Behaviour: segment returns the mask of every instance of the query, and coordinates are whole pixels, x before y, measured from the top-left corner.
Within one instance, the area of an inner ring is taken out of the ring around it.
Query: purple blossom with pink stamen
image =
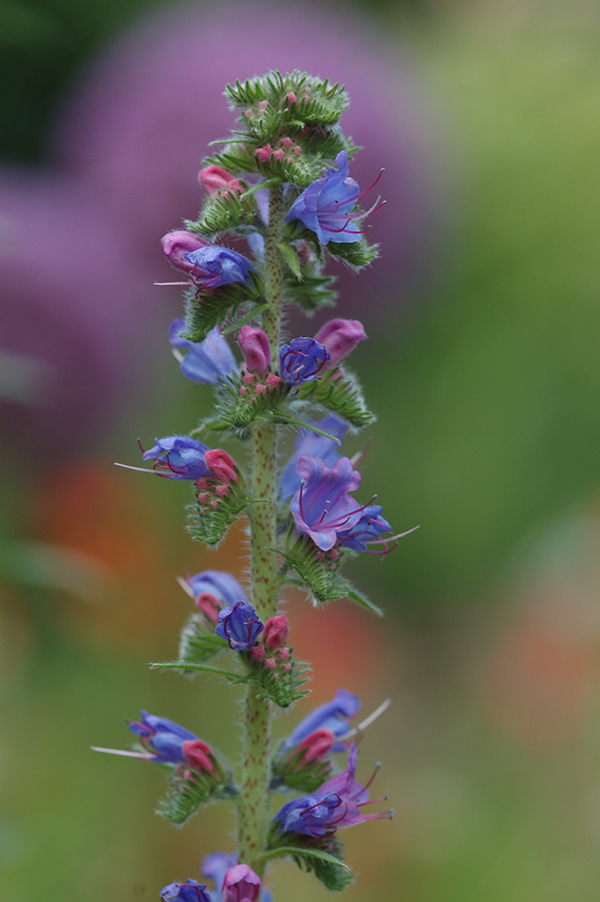
[[[231,283],[247,283],[251,280],[250,272],[257,272],[248,259],[235,251],[224,247],[209,245],[188,253],[184,253],[184,260],[193,266],[189,273],[200,289],[213,289]]]
[[[338,540],[338,533],[352,529],[360,520],[363,509],[348,493],[356,490],[360,485],[362,475],[353,469],[351,461],[345,456],[336,461],[332,467],[328,467],[322,459],[303,454],[298,461],[297,470],[301,480],[301,486],[292,499],[290,507],[297,531],[309,536],[322,551],[330,551]]]

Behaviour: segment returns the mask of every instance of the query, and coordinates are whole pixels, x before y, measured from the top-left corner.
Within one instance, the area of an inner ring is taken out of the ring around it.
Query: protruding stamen
[[[338,737],[340,741],[345,741],[360,733],[374,722],[379,716],[385,712],[392,702],[391,698],[388,698],[370,715],[355,728],[342,736]]]
[[[195,600],[195,595],[191,587],[187,581],[181,576],[177,576],[176,580],[180,586],[189,597]]]
[[[91,746],[90,749],[98,752],[130,757],[139,758],[152,761],[153,755],[144,753],[124,750],[112,749]]]

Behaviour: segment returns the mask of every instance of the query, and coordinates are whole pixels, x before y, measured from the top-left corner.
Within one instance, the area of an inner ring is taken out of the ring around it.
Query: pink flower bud
[[[367,337],[361,323],[357,320],[333,319],[321,327],[314,339],[324,346],[330,352],[330,358],[324,369],[331,369],[354,348],[357,343]]]
[[[265,647],[271,649],[279,649],[285,644],[289,629],[289,622],[287,616],[283,614],[268,619],[265,624],[263,637]]]
[[[299,744],[295,752],[303,750],[302,764],[307,764],[312,761],[319,760],[323,760],[331,750],[336,740],[334,733],[330,730],[326,729],[318,729],[308,736],[303,742]]]
[[[273,159],[280,161],[284,161],[283,160],[285,156],[285,152],[283,148],[278,148],[278,149],[274,151],[272,155]]]
[[[243,354],[246,365],[249,370],[261,376],[265,375],[271,363],[271,351],[268,337],[263,330],[244,325],[240,330],[238,337],[238,341]]]
[[[209,756],[211,751],[208,745],[199,739],[194,740],[187,740],[182,743],[182,750],[185,758],[192,768],[200,772],[204,770],[216,776],[216,770],[214,765]]]
[[[267,377],[266,382],[268,388],[272,390],[276,390],[281,386],[283,382],[282,378],[271,372]]]
[[[260,662],[264,659],[265,655],[265,648],[261,645],[256,645],[251,648],[250,655],[252,661]]]
[[[276,662],[273,658],[269,658],[265,660],[264,665],[267,668],[271,670],[275,670],[276,666]]]
[[[167,233],[161,240],[163,251],[169,262],[176,268],[186,272],[193,272],[195,268],[193,264],[184,259],[184,253],[192,252],[206,246],[207,242],[200,237],[190,232],[182,230]]]
[[[255,150],[258,161],[263,162],[268,162],[270,161],[273,150],[270,144],[268,143],[262,147]]]
[[[284,661],[288,659],[290,655],[290,651],[288,647],[284,647],[279,650],[278,655],[279,659]]]
[[[256,385],[255,389],[255,393],[257,396],[261,396],[266,395],[267,389],[267,387],[263,384],[261,383]]]
[[[237,475],[234,462],[228,453],[221,449],[214,449],[206,452],[205,457],[206,465],[215,478],[226,485],[231,481],[238,481],[238,475]]]
[[[228,870],[223,881],[222,892],[222,902],[257,902],[260,893],[261,881],[257,874],[247,865],[240,864],[233,867]]]
[[[210,165],[199,171],[198,180],[202,187],[211,195],[216,195],[228,191],[235,193],[241,193],[244,189],[239,180],[235,178],[225,170],[215,165]]]
[[[208,619],[216,624],[218,621],[218,615],[222,606],[214,595],[208,592],[202,592],[196,597],[195,602],[196,606],[203,612]]]

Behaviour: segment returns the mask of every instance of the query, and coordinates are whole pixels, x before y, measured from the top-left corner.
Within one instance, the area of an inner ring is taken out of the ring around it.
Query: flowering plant
[[[161,239],[167,260],[185,276],[185,317],[172,322],[168,338],[185,378],[216,389],[215,415],[199,423],[191,434],[163,437],[141,455],[156,475],[191,482],[190,533],[210,546],[218,544],[238,517],[246,516],[250,525],[251,575],[244,587],[230,573],[208,569],[179,581],[195,606],[182,632],[177,661],[151,665],[188,674],[206,672],[246,687],[243,762],[234,774],[218,751],[184,727],[148,712],[128,726],[140,743],[127,751],[99,749],[159,763],[169,771],[169,790],[159,812],[179,825],[210,799],[228,800],[238,807],[238,851],[212,853],[203,860],[201,873],[213,886],[190,879],[163,887],[160,899],[187,902],[267,902],[266,865],[275,858],[289,858],[333,890],[342,890],[352,878],[337,837],[339,829],[392,816],[392,810],[368,813],[370,780],[364,785],[355,779],[360,731],[387,707],[388,701],[354,730],[350,726],[362,703],[352,692],[340,688],[332,700],[312,711],[274,751],[270,739],[272,714],[308,694],[309,665],[297,660],[287,641],[290,624],[280,605],[280,592],[287,584],[302,588],[315,605],[348,597],[378,615],[380,610],[344,578],[342,565],[356,552],[387,554],[396,538],[379,505],[358,500],[361,477],[355,461],[339,451],[347,429],[359,429],[373,420],[356,379],[346,369],[345,358],[366,335],[360,321],[336,318],[323,325],[314,337],[300,335],[282,343],[282,314],[286,304],[298,304],[309,315],[333,302],[332,279],[324,272],[328,257],[340,258],[357,271],[375,260],[378,250],[364,239],[366,213],[356,205],[363,192],[348,172],[356,148],[338,125],[348,101],[343,88],[296,71],[284,76],[276,72],[225,88],[229,103],[238,113],[238,127],[220,151],[205,161],[198,180],[207,193],[199,218]],[[245,442],[251,449],[251,465],[214,444],[228,438]],[[278,443],[285,429],[296,430],[295,451],[280,467]],[[272,793],[294,794],[272,817]],[[220,243],[233,236],[247,244],[247,256]],[[242,359],[238,364],[227,341],[236,334]],[[338,770],[334,756],[347,753],[347,768]]]

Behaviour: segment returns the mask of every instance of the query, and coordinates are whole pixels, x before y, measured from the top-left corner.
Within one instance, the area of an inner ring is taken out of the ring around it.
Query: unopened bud
[[[208,592],[201,592],[195,600],[196,606],[201,610],[210,621],[216,624],[218,620],[218,614],[222,606],[214,595]]]
[[[259,898],[261,883],[260,877],[246,864],[240,864],[233,867],[228,870],[223,881],[222,892],[222,902],[255,902]]]
[[[266,648],[273,649],[279,649],[285,644],[289,629],[289,622],[287,616],[283,614],[268,619],[265,624],[264,635],[264,643]]]
[[[194,271],[195,265],[184,259],[184,254],[198,250],[206,246],[207,242],[200,237],[190,232],[183,230],[180,230],[167,233],[161,240],[162,248],[169,263],[176,268],[189,273]]]
[[[227,484],[231,481],[238,481],[238,477],[233,459],[223,449],[213,449],[206,452],[205,457],[206,465],[213,476],[222,483]]]
[[[336,738],[333,732],[327,729],[318,729],[308,736],[303,742],[299,744],[295,752],[303,751],[303,755],[301,761],[303,765],[315,760],[323,760],[329,753],[335,744]]]
[[[216,195],[225,192],[241,193],[244,189],[239,180],[235,178],[225,170],[215,165],[210,165],[201,169],[198,175],[198,180],[201,186],[211,195]]]
[[[204,770],[214,775],[216,771],[215,767],[210,757],[210,749],[208,745],[199,739],[194,740],[187,740],[182,743],[182,750],[185,758],[192,768],[199,772]]]
[[[367,337],[361,322],[356,320],[339,319],[334,319],[323,325],[316,335],[315,340],[322,344],[329,352],[330,358],[326,365],[327,370],[332,368],[355,347],[357,343]]]
[[[271,363],[271,352],[269,340],[266,334],[263,330],[244,325],[240,330],[238,340],[248,370],[261,376],[265,376]]]

